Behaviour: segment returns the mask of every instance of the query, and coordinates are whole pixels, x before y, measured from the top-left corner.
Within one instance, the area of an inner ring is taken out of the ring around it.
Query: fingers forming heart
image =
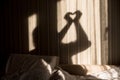
[[[69,12],[67,13],[64,18],[68,21],[79,21],[80,17],[82,13],[81,12],[77,10],[78,11],[73,12],[75,13]]]
[[[74,20],[76,17],[77,16],[76,13],[70,13],[69,17],[70,17]]]
[[[80,11],[76,11],[73,13],[70,12],[69,15],[69,17],[73,19],[73,20],[78,19],[79,19],[82,13]]]

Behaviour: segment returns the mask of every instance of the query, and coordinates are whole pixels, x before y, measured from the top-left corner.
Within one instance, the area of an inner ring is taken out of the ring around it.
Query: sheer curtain
[[[91,45],[89,47],[82,51],[77,51],[79,52],[73,53],[76,55],[68,56],[70,55],[70,51],[67,52],[68,60],[68,64],[70,59],[71,59],[73,64],[98,64],[107,63],[107,53],[104,53],[103,54],[102,48],[102,39],[101,41],[103,35],[102,34],[102,27],[105,27],[107,23],[107,16],[102,17],[104,19],[100,19],[102,18],[100,17],[106,14],[107,14],[106,6],[107,4],[107,0],[60,0],[57,4],[57,29],[59,34],[64,28],[67,23],[67,22],[64,18],[66,14],[66,13],[70,12],[69,17],[70,17],[74,20],[76,18],[77,14],[74,12],[79,11],[81,12],[81,16],[79,20],[79,22],[88,39],[91,43]],[[67,31],[65,35],[60,42],[64,44],[69,44],[75,42],[77,39],[77,35],[79,35],[78,36],[82,34],[80,31],[79,34],[77,34],[76,33],[75,24],[72,22],[69,29]],[[104,6],[102,8],[103,10],[101,11],[101,5],[103,1],[104,1]],[[104,22],[100,22],[103,20],[104,20]],[[78,45],[76,47],[80,45],[78,43]],[[63,55],[65,54],[67,53],[63,53]],[[101,61],[104,60],[104,62]],[[79,27],[78,25],[77,27]],[[104,58],[103,55],[104,54]],[[61,49],[61,46],[60,47]]]

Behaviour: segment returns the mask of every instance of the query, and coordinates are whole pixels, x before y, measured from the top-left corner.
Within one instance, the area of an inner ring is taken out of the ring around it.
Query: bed
[[[55,56],[42,56],[26,54],[13,54],[9,57],[6,67],[5,75],[4,75],[1,80],[84,80],[94,80],[98,79],[101,80],[105,79],[110,80],[120,80],[120,68],[119,66],[111,65],[79,65],[60,64],[59,63],[59,57]]]

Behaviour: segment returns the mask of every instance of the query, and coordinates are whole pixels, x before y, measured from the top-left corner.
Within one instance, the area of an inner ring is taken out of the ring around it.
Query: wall
[[[52,0],[2,0],[0,4],[1,5],[0,10],[1,10],[0,15],[1,15],[0,20],[0,56],[0,77],[3,73],[4,75],[5,65],[7,60],[10,54],[16,53],[20,53],[24,54],[25,53],[29,53],[29,49],[28,26],[28,17],[34,14],[37,14],[37,20],[38,22],[37,27],[39,27],[39,29],[37,33],[39,33],[40,34],[36,36],[39,37],[39,41],[35,43],[38,44],[38,49],[41,49],[39,54],[44,55],[57,55],[58,51],[57,34],[57,29],[56,9],[56,2],[58,1]]]

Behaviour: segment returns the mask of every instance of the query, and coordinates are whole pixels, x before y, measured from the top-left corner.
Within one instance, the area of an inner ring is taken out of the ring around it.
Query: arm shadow
[[[64,17],[67,21],[67,23],[64,28],[59,34],[59,39],[60,43],[59,41],[60,46],[60,50],[62,61],[61,59],[62,62],[60,63],[65,64],[67,63],[68,65],[70,63],[71,65],[72,61],[72,60],[68,58],[70,58],[74,55],[75,55],[79,52],[86,50],[87,48],[91,46],[91,42],[89,41],[87,36],[83,29],[82,30],[82,26],[80,24],[79,20],[82,14],[80,11],[76,11],[75,13],[71,13],[71,12],[66,13],[65,17]],[[65,44],[61,42],[67,32],[70,27],[72,23],[73,22],[74,22],[76,31],[77,39],[75,42],[72,42],[68,44]],[[73,21],[70,17],[70,15],[73,15],[76,14],[76,17],[75,17]]]

